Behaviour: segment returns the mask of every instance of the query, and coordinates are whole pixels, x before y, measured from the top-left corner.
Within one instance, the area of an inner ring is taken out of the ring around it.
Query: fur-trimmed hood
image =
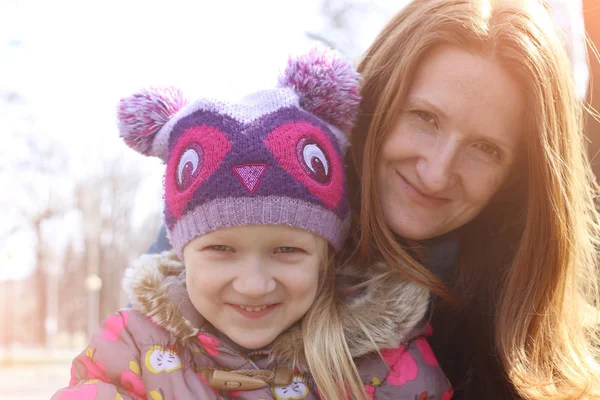
[[[336,283],[341,301],[340,310],[347,342],[353,358],[385,348],[396,347],[402,342],[422,333],[423,321],[429,303],[429,293],[426,289],[390,273],[384,264],[377,264],[368,268],[357,268],[349,266],[338,272]],[[123,286],[134,308],[168,331],[175,340],[183,345],[196,338],[199,333],[208,330],[214,329],[195,309],[188,295],[185,282],[185,267],[174,252],[170,251],[155,255],[145,255],[136,260],[126,272]],[[281,363],[300,366],[305,365],[301,327],[297,323],[278,337],[271,346],[271,359]]]

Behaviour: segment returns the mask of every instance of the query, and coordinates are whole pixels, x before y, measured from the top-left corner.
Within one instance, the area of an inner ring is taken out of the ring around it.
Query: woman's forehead
[[[500,64],[491,57],[477,54],[452,46],[443,46],[435,49],[424,58],[418,68],[408,92],[406,100],[407,106],[424,106],[427,111],[435,113],[438,118],[448,121],[466,131],[483,135],[491,135],[508,146],[519,139],[510,135],[521,136],[526,107],[526,97],[519,84]]]

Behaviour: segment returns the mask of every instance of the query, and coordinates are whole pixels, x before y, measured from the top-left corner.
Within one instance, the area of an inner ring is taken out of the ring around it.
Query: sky
[[[21,229],[9,237],[2,237],[1,233],[22,223],[22,214],[29,213],[48,197],[68,196],[75,180],[100,171],[108,158],[121,157],[127,165],[139,168],[145,175],[141,195],[148,210],[160,208],[162,166],[159,161],[143,157],[124,146],[116,131],[115,110],[119,99],[143,87],[162,85],[172,85],[181,88],[188,98],[209,96],[231,99],[274,85],[290,54],[300,54],[316,44],[306,33],[324,35],[339,43],[354,59],[365,49],[401,1],[356,1],[359,6],[352,16],[352,34],[333,32],[323,16],[321,0],[197,0],[193,1],[109,0],[100,2],[88,0],[0,0],[0,97],[13,96],[14,102],[0,101],[0,136],[6,145],[0,147],[0,186],[6,189],[5,196],[0,194],[0,265],[0,279],[22,279],[32,271],[34,249],[31,231]],[[58,147],[67,157],[67,164],[59,167],[62,180],[49,182],[33,172],[22,170],[32,157],[23,140],[26,135],[45,145]],[[75,216],[67,216],[51,227],[54,247],[59,248],[76,230]],[[23,191],[23,175],[27,182]],[[140,220],[145,212],[141,206]]]

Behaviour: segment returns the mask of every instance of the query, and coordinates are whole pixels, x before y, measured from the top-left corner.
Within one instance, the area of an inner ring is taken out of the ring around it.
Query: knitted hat
[[[145,155],[159,157],[167,164],[164,182],[164,216],[171,243],[180,258],[186,244],[198,236],[224,227],[254,225],[284,225],[300,228],[322,236],[338,250],[347,235],[349,223],[349,207],[345,184],[343,158],[348,142],[345,131],[351,128],[357,117],[360,98],[358,91],[359,76],[348,62],[331,50],[314,49],[306,55],[290,59],[277,88],[256,92],[235,103],[202,98],[188,104],[180,91],[174,88],[155,88],[141,91],[121,100],[118,110],[120,135],[131,148]]]

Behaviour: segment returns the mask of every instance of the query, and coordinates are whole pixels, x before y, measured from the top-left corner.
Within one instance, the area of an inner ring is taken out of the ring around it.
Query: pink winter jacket
[[[266,349],[251,352],[241,348],[215,329],[197,313],[188,296],[185,286],[185,268],[173,252],[143,256],[127,271],[124,286],[132,302],[132,308],[122,310],[106,319],[87,347],[73,362],[69,387],[57,392],[51,400],[124,399],[180,400],[253,399],[319,399],[314,383],[305,366],[300,328],[297,324],[281,335]],[[358,274],[350,269],[341,272],[339,282],[343,283],[376,276],[381,276],[363,289],[344,296],[344,321],[347,340],[368,392],[374,399],[446,400],[451,398],[452,390],[425,338],[425,325],[421,322],[427,309],[428,295],[426,290],[383,273],[376,267]],[[369,327],[368,335],[356,329],[359,324]]]

